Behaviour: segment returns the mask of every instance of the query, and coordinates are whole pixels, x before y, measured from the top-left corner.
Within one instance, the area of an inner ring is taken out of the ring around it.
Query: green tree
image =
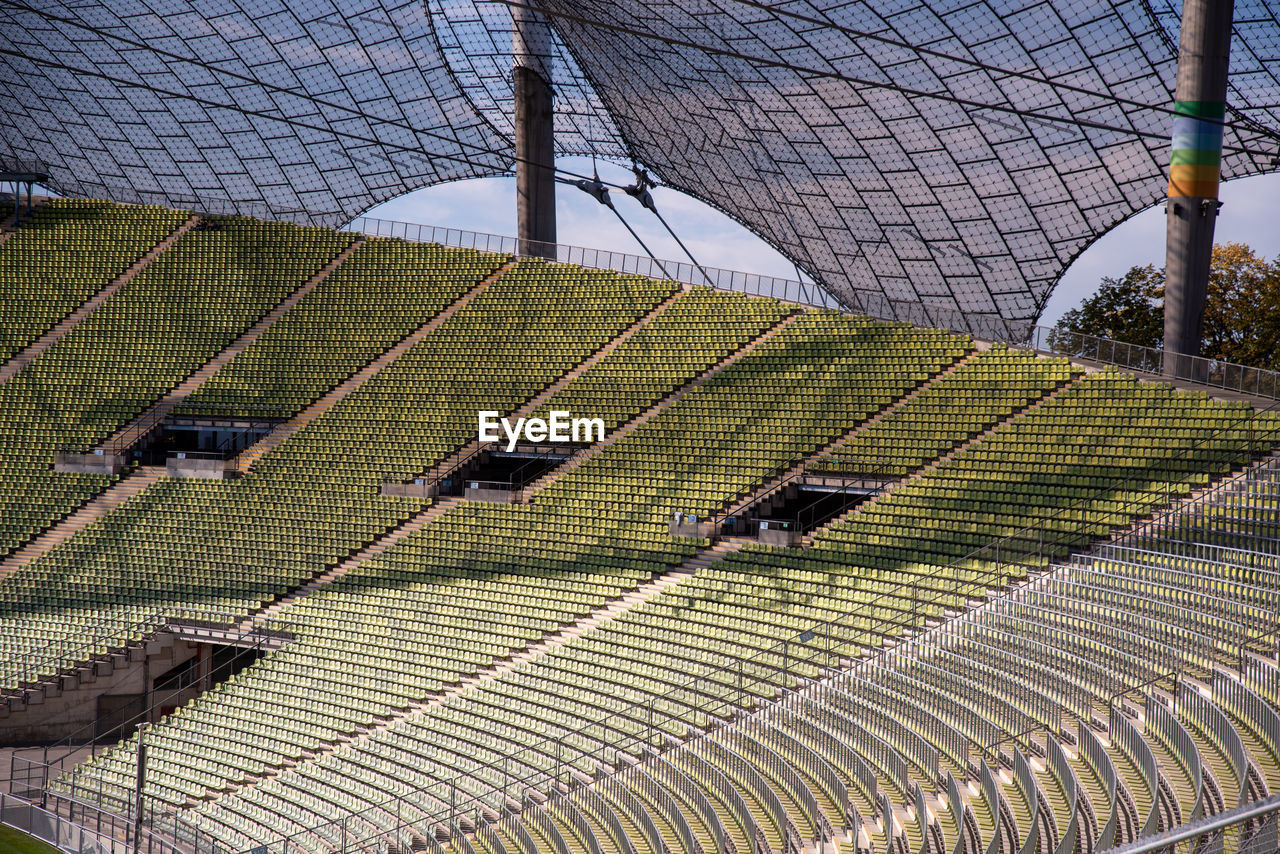
[[[1228,243],[1214,246],[1202,333],[1202,355],[1235,363],[1280,370],[1280,256],[1270,264],[1243,243]]]
[[[1055,332],[1090,335],[1148,347],[1160,347],[1163,335],[1163,271],[1148,265],[1144,267],[1134,266],[1120,279],[1104,277],[1097,293],[1085,300],[1080,307],[1064,313],[1055,328]]]
[[[1245,244],[1228,243],[1214,246],[1202,333],[1201,353],[1206,357],[1280,371],[1280,257],[1270,263]],[[1071,333],[1097,336],[1148,347],[1162,347],[1164,272],[1149,265],[1131,268],[1121,279],[1105,277],[1097,293],[1083,301],[1081,306],[1065,313],[1054,328],[1054,337],[1059,346],[1067,345]]]

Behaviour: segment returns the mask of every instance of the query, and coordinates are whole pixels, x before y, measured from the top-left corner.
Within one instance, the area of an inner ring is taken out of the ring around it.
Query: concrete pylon
[[[556,224],[552,74],[552,36],[548,23],[540,14],[526,8],[513,8],[513,79],[517,198],[517,230],[520,255],[555,258]]]
[[[1194,380],[1193,361],[1179,356],[1198,356],[1217,212],[1219,180],[1233,10],[1233,0],[1184,0],[1178,60],[1167,209],[1164,321],[1165,374]]]

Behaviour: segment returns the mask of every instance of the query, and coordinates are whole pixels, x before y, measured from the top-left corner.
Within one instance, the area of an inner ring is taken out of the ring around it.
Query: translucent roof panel
[[[54,189],[63,193],[338,226],[374,204],[420,186],[462,178],[501,174],[512,167],[510,146],[477,111],[446,64],[432,25],[420,1],[371,4],[312,0],[229,2],[225,0],[113,0],[106,2],[0,4],[0,160],[46,163]]]
[[[913,316],[919,303],[1017,321],[1036,318],[1068,262],[1106,230],[1165,196],[1180,4],[1173,0],[1000,2],[996,0],[809,0],[532,0],[553,27],[557,149],[643,164],[662,182],[714,205],[759,234],[850,307]],[[0,165],[42,161],[60,192],[334,225],[409,189],[450,180],[509,172],[513,165],[511,110],[511,8],[503,3],[456,0],[393,3],[93,0],[30,6],[22,0],[0,0]],[[1280,117],[1280,10],[1269,0],[1237,0],[1223,176],[1229,178],[1275,169]]]

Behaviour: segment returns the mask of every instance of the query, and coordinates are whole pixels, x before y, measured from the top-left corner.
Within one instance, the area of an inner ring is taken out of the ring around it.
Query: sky
[[[755,235],[717,211],[677,191],[659,187],[653,194],[657,208],[702,265],[793,279],[799,277],[795,266]],[[515,234],[514,178],[489,178],[463,181],[415,191],[370,209],[366,216],[503,235]],[[1165,209],[1162,203],[1131,218],[1091,245],[1071,264],[1047,305],[1040,322],[1048,326],[1095,291],[1103,276],[1120,277],[1131,265],[1164,264]],[[1280,256],[1280,173],[1223,183],[1220,194],[1223,204],[1214,233],[1216,242],[1245,242],[1268,259]],[[559,243],[647,255],[615,215],[581,190],[560,184],[557,190],[557,222]],[[658,259],[688,260],[684,253],[653,214],[641,208],[635,200],[615,192],[611,200]],[[601,178],[621,185],[634,179],[629,170],[602,161],[598,165]],[[558,167],[587,175],[593,167],[589,158],[559,158]]]

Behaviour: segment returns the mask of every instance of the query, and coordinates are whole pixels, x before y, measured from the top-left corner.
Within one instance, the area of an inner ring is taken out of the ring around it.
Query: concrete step
[[[126,502],[160,480],[165,475],[162,467],[139,467],[110,486],[76,510],[0,560],[0,578],[4,578],[28,565],[43,556],[92,524],[113,512]]]
[[[536,501],[537,495],[567,473],[596,456],[599,452],[633,433],[644,424],[676,404],[687,394],[745,357],[801,316],[801,311],[787,316],[758,335],[741,348],[729,354],[659,400],[630,420],[613,431],[601,442],[597,442],[586,451],[531,483],[524,491],[526,501]]]

